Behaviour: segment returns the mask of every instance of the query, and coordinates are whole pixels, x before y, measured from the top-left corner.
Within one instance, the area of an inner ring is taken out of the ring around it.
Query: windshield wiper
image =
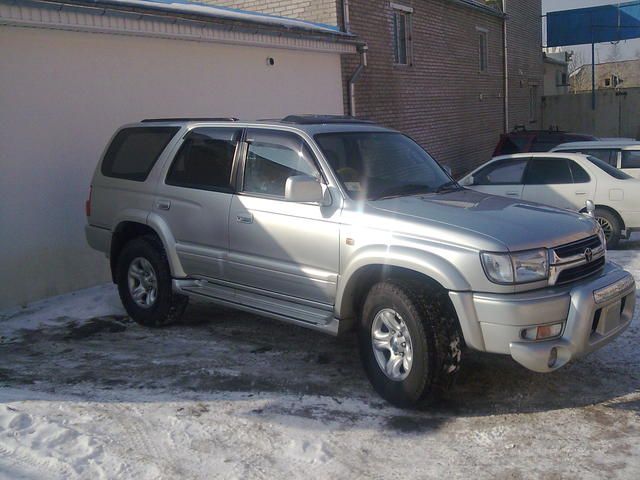
[[[383,191],[378,195],[372,198],[371,200],[379,200],[420,193],[429,193],[433,192],[433,188],[431,186],[423,184],[406,184],[404,185],[392,187]]]
[[[445,183],[444,183],[438,187],[435,191],[435,193],[442,193],[448,191],[454,191],[459,190],[462,188],[458,183],[457,181],[453,180],[450,181]]]

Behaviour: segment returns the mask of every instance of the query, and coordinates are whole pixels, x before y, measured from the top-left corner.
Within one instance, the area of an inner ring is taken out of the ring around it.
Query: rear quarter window
[[[172,138],[178,131],[180,127],[134,127],[120,130],[116,135],[107,149],[102,164],[101,171],[104,176],[142,182],[146,179],[158,158]]]

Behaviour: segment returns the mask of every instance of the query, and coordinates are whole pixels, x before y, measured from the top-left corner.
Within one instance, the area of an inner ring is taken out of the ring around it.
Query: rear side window
[[[621,168],[640,168],[640,150],[635,151],[623,151],[622,153]]]
[[[527,163],[527,158],[522,159],[497,161],[484,168],[473,176],[474,185],[500,185],[521,184],[524,171]]]
[[[611,176],[617,179],[624,180],[634,178],[620,170],[595,157],[589,156],[586,158],[592,163],[605,172]]]
[[[567,160],[560,158],[533,158],[530,162],[525,177],[525,184],[532,185],[561,184],[569,184],[573,183],[572,174]]]
[[[231,181],[231,172],[237,144],[241,129],[211,128],[198,128],[190,132],[186,137],[171,166],[166,179],[166,184],[170,185],[196,189],[232,192]]]
[[[587,183],[591,180],[588,174],[582,167],[572,160],[568,160],[569,165],[572,175],[574,183]]]
[[[172,138],[178,131],[179,127],[135,127],[124,129],[118,132],[106,151],[101,170],[104,176],[144,182],[158,158]]]
[[[580,153],[588,156],[592,156],[598,158],[603,161],[608,163],[613,166],[617,166],[617,151],[610,149],[576,149],[572,150],[561,150],[564,151],[574,153]]]

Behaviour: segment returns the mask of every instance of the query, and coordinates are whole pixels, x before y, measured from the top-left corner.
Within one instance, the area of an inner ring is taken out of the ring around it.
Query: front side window
[[[425,193],[433,193],[445,188],[459,188],[433,158],[409,137],[398,133],[388,132],[335,132],[315,135],[315,140],[343,186],[351,198],[373,200],[389,197]]]
[[[411,15],[409,10],[394,9],[392,14],[393,28],[393,37],[394,63],[398,65],[410,65],[411,43]]]
[[[571,171],[567,160],[560,158],[533,158],[529,163],[525,177],[525,184],[532,185],[563,184],[569,184],[573,183]]]
[[[640,168],[640,150],[633,151],[623,151],[621,161],[621,168]]]
[[[320,180],[321,176],[315,165],[312,153],[302,138],[293,133],[255,129],[247,132],[248,151],[245,166],[243,184],[243,191],[258,194],[284,198],[286,182],[289,177],[305,175],[314,177]]]
[[[144,182],[158,158],[173,137],[178,131],[179,127],[134,127],[120,130],[116,135],[106,151],[100,171],[104,176]]]
[[[488,32],[483,29],[477,29],[478,39],[479,70],[481,72],[486,72],[488,68]]]
[[[521,184],[524,171],[527,163],[527,158],[521,159],[497,161],[485,167],[473,175],[473,185],[502,185]]]
[[[232,191],[231,182],[231,173],[236,147],[241,130],[237,129],[211,128],[197,128],[190,132],[185,138],[184,142],[174,160],[167,175],[166,184],[176,186],[198,189],[209,190]]]

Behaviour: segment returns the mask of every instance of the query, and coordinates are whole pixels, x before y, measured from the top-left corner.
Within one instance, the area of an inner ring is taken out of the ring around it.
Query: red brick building
[[[543,75],[543,59],[541,49],[541,0],[338,0],[211,0],[212,3],[248,10],[335,25],[354,34],[368,45],[367,65],[355,84],[354,102],[350,101],[349,81],[361,60],[357,55],[344,55],[342,61],[345,113],[354,107],[356,115],[408,133],[440,161],[451,166],[455,173],[462,173],[489,159],[501,133],[519,124],[531,129],[539,128],[539,114]]]

